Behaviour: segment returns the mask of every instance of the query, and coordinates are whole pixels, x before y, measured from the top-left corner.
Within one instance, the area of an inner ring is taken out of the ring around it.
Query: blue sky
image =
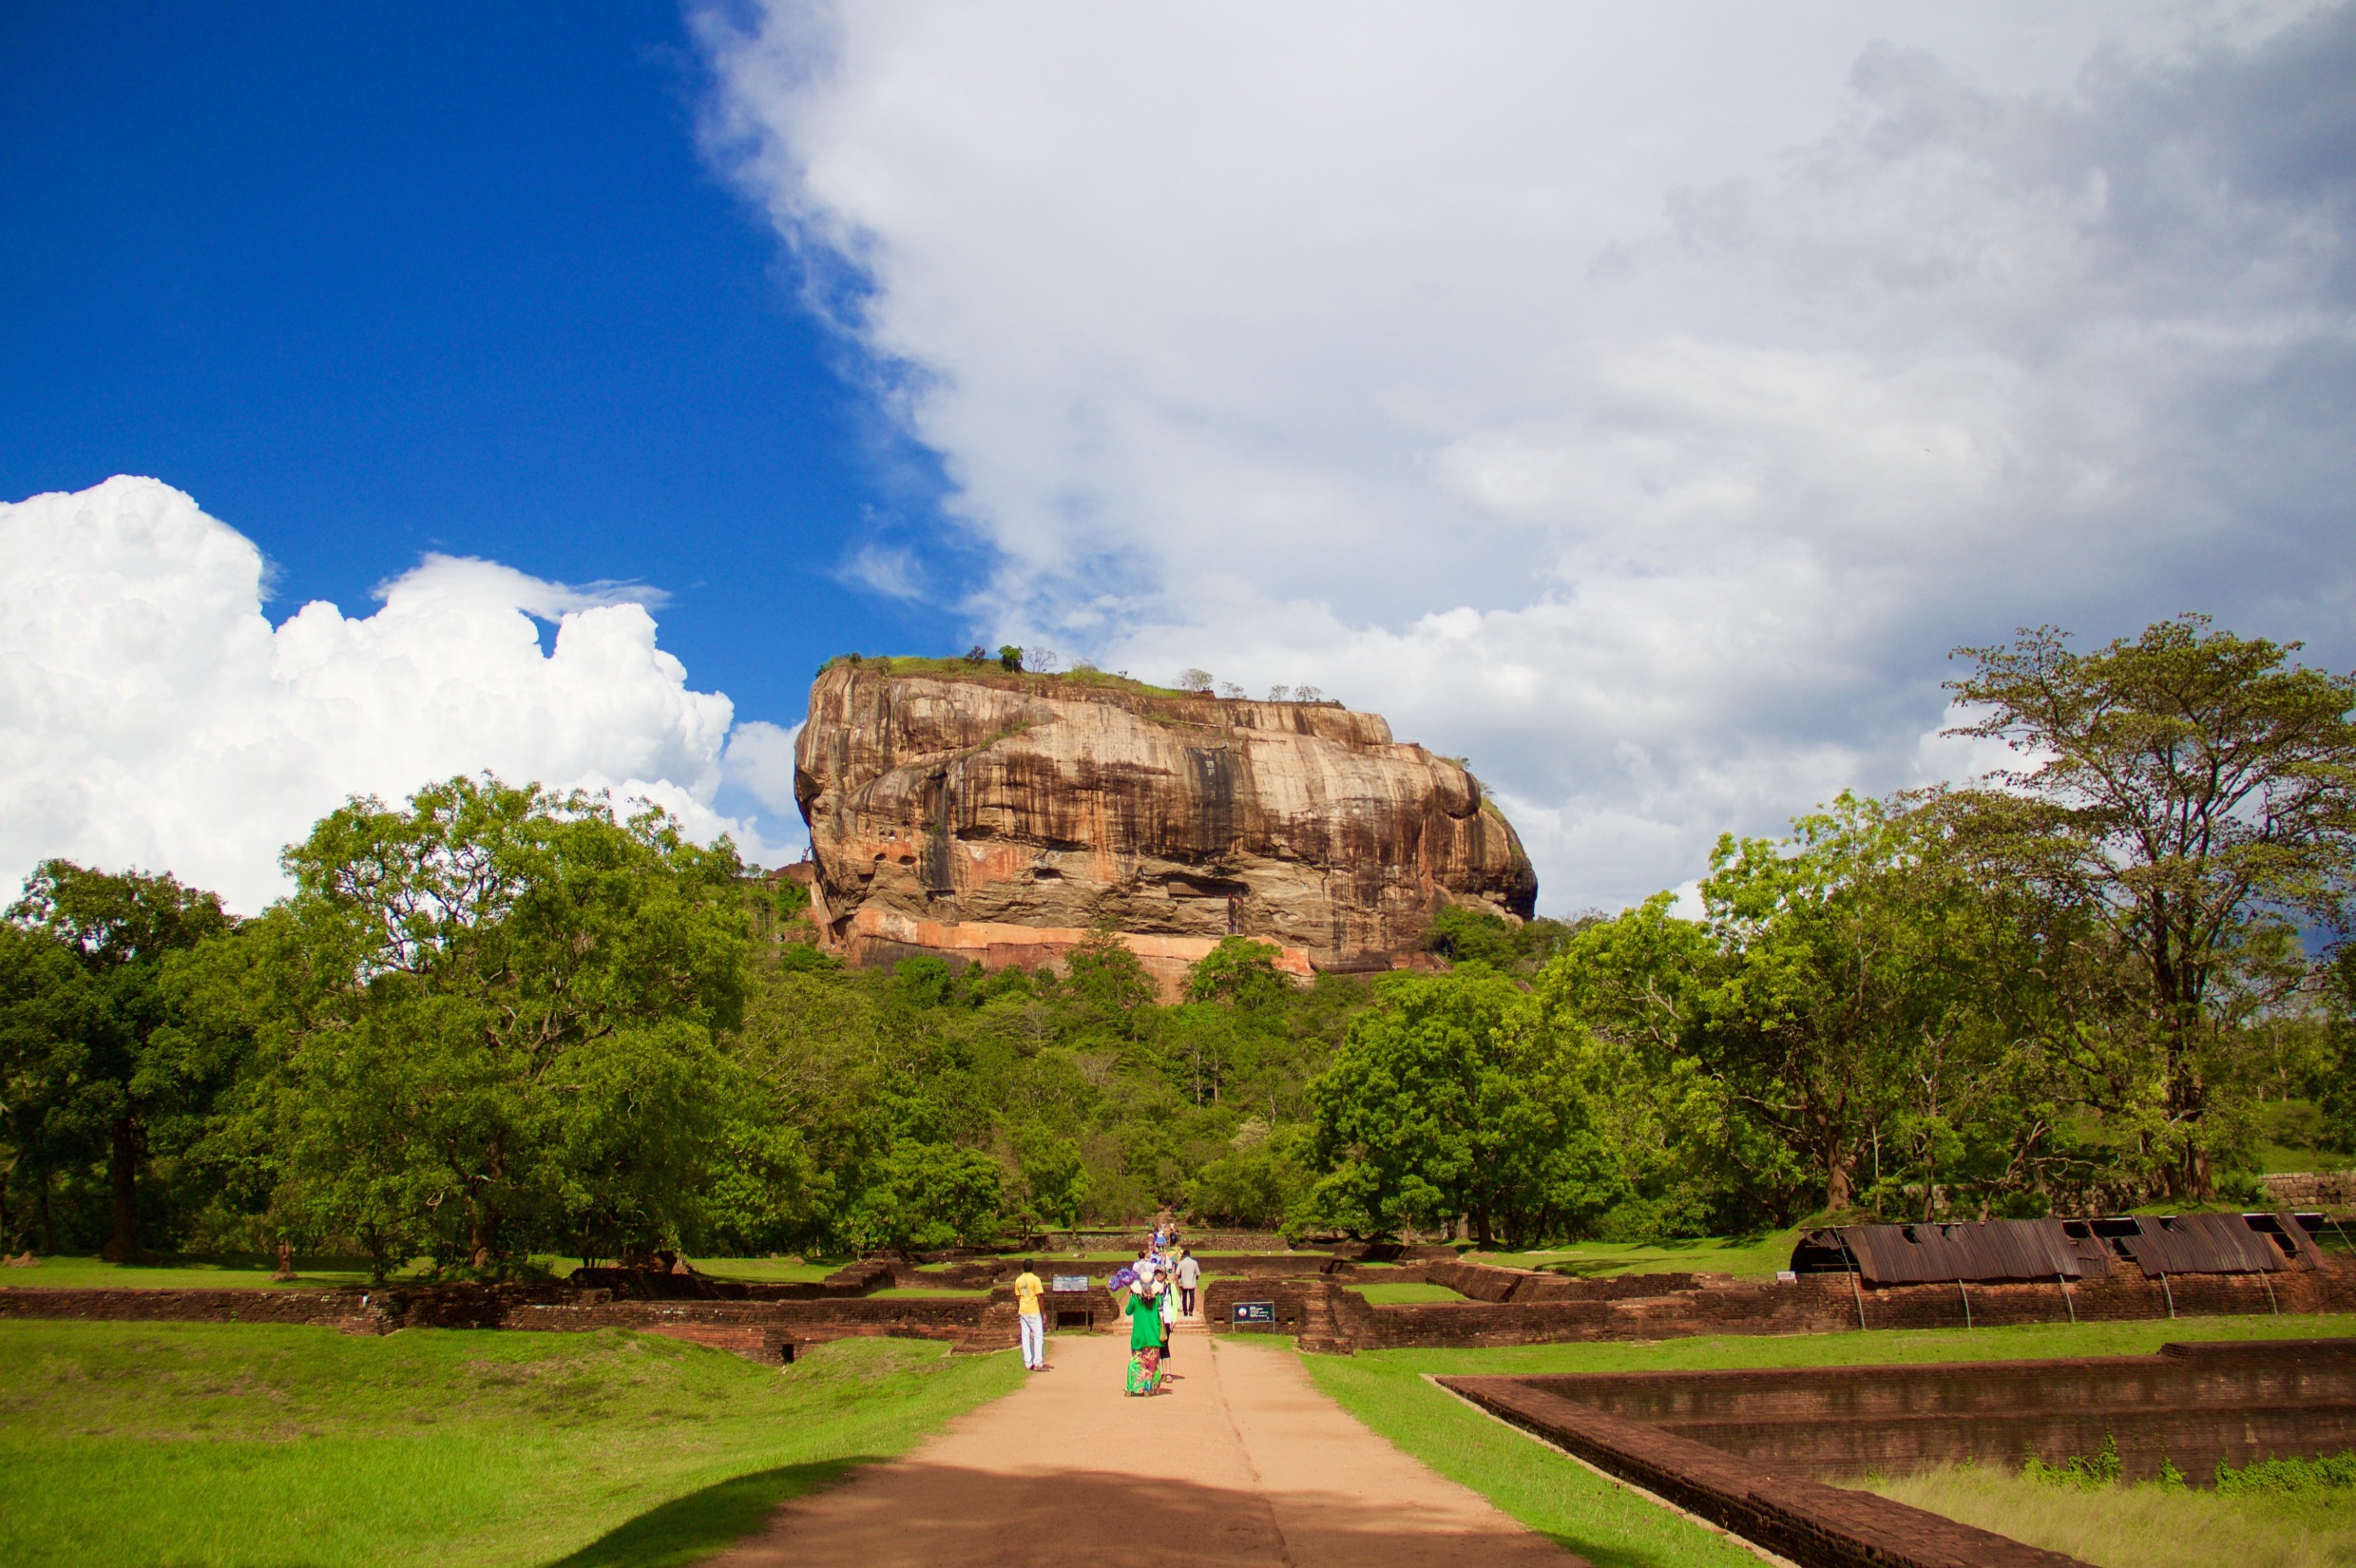
[[[350,792],[396,794],[462,767],[640,792],[773,856],[796,849],[788,736],[822,657],[1014,641],[1158,679],[1196,666],[1249,690],[1310,683],[1472,765],[1523,834],[1550,913],[1619,906],[1695,878],[1719,832],[1770,833],[1831,796],[1965,776],[1997,759],[1945,736],[1950,651],[2049,621],[2098,642],[2190,609],[2356,666],[2356,5],[2347,0],[1696,0],[1676,7],[1156,0],[1097,8],[945,0],[730,0],[559,6],[137,6],[15,4],[0,57],[0,881],[48,852],[171,868],[254,905],[277,888],[276,849]],[[805,271],[829,280],[826,321],[802,304]]]
[[[373,588],[434,550],[490,558],[549,580],[639,580],[667,594],[661,642],[748,718],[797,719],[814,664],[844,647],[940,649],[964,630],[952,611],[845,588],[829,574],[863,540],[907,534],[932,513],[935,465],[849,389],[836,368],[858,357],[800,309],[779,240],[699,157],[694,116],[706,79],[674,4],[146,5],[96,2],[12,7],[0,49],[0,201],[12,235],[0,256],[0,500],[86,487],[119,471],[163,477],[259,545],[277,567],[275,617],[317,597],[365,614]]]

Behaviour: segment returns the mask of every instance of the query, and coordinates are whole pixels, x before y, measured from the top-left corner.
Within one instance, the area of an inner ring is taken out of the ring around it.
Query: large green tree
[[[20,947],[10,959],[21,986],[40,987],[55,962],[44,953],[67,952],[84,973],[80,999],[26,997],[19,1017],[48,1011],[53,1020],[46,1067],[18,1053],[16,1066],[46,1081],[24,1086],[43,1112],[36,1146],[51,1158],[59,1142],[79,1132],[103,1148],[108,1172],[110,1224],[103,1255],[119,1261],[140,1254],[140,1173],[159,1142],[187,1141],[233,1063],[182,1028],[165,973],[168,959],[225,931],[230,924],[216,895],[184,887],[168,874],[108,873],[52,859],[35,869],[10,920],[52,946]]]
[[[317,1228],[359,1236],[381,1262],[415,1246],[479,1270],[496,1268],[537,1242],[590,1255],[633,1255],[696,1227],[742,1082],[714,1039],[739,1017],[746,927],[734,850],[694,846],[658,811],[620,820],[604,801],[485,779],[457,778],[418,792],[404,810],[358,800],[324,819],[284,858],[297,890],[224,949],[200,991],[256,1038],[263,1065],[228,1141],[269,1171],[280,1206],[309,1214]]]
[[[2292,663],[2298,646],[2212,630],[2207,617],[2183,616],[2082,654],[2051,626],[2022,633],[2012,645],[1959,649],[1976,667],[1949,687],[1974,716],[1955,733],[2002,740],[2023,759],[1999,775],[1984,810],[1991,857],[2054,905],[2096,916],[2106,929],[2136,1003],[2133,1025],[2147,1047],[2161,1092],[2142,1138],[2148,1157],[2172,1195],[2201,1200],[2215,1194],[2214,1050],[2219,1027],[2287,972],[2277,959],[2292,922],[2340,923],[2356,866],[2356,679]]]
[[[1369,1235],[1447,1226],[1462,1218],[1482,1246],[1579,1234],[1623,1195],[1617,1162],[1596,1130],[1575,1061],[1556,1033],[1541,1027],[1517,985],[1490,971],[1393,979],[1378,984],[1378,1006],[1355,1019],[1331,1065],[1309,1087],[1314,1113],[1314,1158],[1326,1172],[1304,1198],[1304,1217]]]

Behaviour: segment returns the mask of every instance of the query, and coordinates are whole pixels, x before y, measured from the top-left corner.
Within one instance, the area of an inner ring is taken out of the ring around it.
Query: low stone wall
[[[1314,1288],[1300,1280],[1257,1277],[1242,1279],[1213,1278],[1203,1284],[1198,1304],[1203,1321],[1214,1331],[1265,1332],[1298,1335],[1308,1321],[1308,1293]],[[1239,1302],[1266,1302],[1272,1305],[1274,1321],[1265,1323],[1235,1323],[1235,1309]]]
[[[2272,1174],[2259,1178],[2268,1195],[2270,1208],[2291,1210],[2347,1210],[2356,1207],[2356,1171],[2341,1172]]]
[[[2356,1311],[2356,1266],[2333,1260],[2322,1270],[2243,1275],[2199,1274],[2149,1279],[2130,1272],[2071,1282],[1870,1287],[1847,1273],[1815,1273],[1772,1282],[1738,1282],[1728,1276],[1676,1273],[1584,1280],[1460,1263],[1374,1271],[1331,1270],[1276,1280],[1213,1281],[1207,1318],[1214,1330],[1233,1329],[1232,1302],[1242,1299],[1281,1299],[1307,1324],[1331,1325],[1331,1346],[1337,1349],[1492,1347],[1561,1342],[1651,1340],[1717,1334],[1791,1334],[1877,1329],[1972,1328],[2012,1324],[2151,1320],[2191,1315],[2266,1315]],[[1461,1302],[1373,1305],[1350,1286],[1377,1279],[1426,1279],[1476,1298]]]
[[[1832,1480],[1969,1462],[2013,1464],[2026,1452],[2057,1464],[2115,1441],[2127,1480],[2155,1479],[2168,1462],[2201,1485],[2221,1462],[2237,1467],[2269,1456],[2330,1454],[2356,1445],[2356,1339],[2172,1344],[2157,1355],[1893,1366],[1523,1377],[1519,1384],[1796,1474]]]
[[[1440,1385],[1593,1464],[1808,1568],[2086,1568],[2078,1559],[2036,1548],[1868,1493],[1838,1488],[1733,1456],[1690,1439],[1599,1410],[1509,1378],[1441,1378]]]
[[[770,1346],[815,1343],[847,1335],[876,1334],[943,1340],[967,1351],[1013,1347],[1019,1338],[1012,1293],[1005,1289],[955,1297],[798,1296],[751,1295],[700,1299],[627,1296],[601,1288],[584,1290],[556,1283],[527,1286],[435,1285],[319,1291],[257,1288],[200,1291],[124,1289],[70,1290],[0,1287],[0,1318],[309,1324],[371,1334],[417,1328],[583,1331],[610,1328],[666,1331],[689,1329],[733,1331],[732,1348],[742,1348],[743,1332],[771,1332]]]
[[[31,1287],[0,1287],[0,1319],[271,1323],[334,1327],[362,1332],[380,1332],[384,1315],[381,1306],[372,1307],[367,1292],[342,1290],[319,1291],[264,1288],[185,1290],[67,1289]]]

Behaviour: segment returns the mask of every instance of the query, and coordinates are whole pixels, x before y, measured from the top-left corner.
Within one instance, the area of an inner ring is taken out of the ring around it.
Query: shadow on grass
[[[684,1568],[730,1546],[759,1525],[767,1514],[781,1502],[830,1484],[856,1466],[881,1462],[873,1456],[856,1456],[757,1471],[721,1482],[671,1501],[623,1523],[588,1545],[546,1565],[554,1568]]]

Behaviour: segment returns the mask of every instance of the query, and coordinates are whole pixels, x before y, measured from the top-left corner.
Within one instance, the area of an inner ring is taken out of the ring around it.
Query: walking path
[[[722,1568],[943,1568],[947,1565],[1085,1562],[1118,1568],[1211,1568],[1231,1563],[1347,1568],[1576,1568],[1582,1561],[1391,1446],[1315,1390],[1294,1356],[1280,1348],[1213,1340],[1198,1329],[1177,1338],[1171,1392],[1140,1400],[1122,1396],[1125,1335],[1065,1336],[1049,1342],[1054,1370],[1029,1377],[1013,1394],[961,1418],[902,1460],[859,1471],[838,1487],[785,1505],[765,1529],[715,1561]]]

